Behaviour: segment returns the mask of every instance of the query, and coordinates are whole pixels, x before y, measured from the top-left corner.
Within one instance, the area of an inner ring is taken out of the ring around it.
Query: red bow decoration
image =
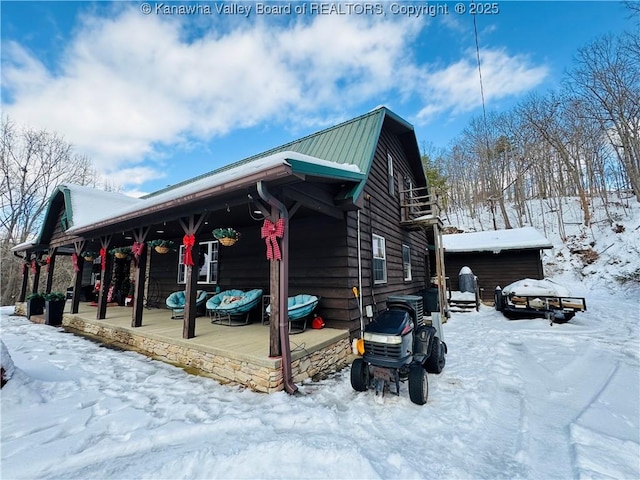
[[[24,262],[23,265],[22,275],[24,276],[27,275],[28,271],[29,264],[26,262]]]
[[[134,256],[134,262],[136,266],[138,265],[138,261],[144,250],[144,246],[145,246],[143,242],[134,242],[134,243],[131,249]]]
[[[37,273],[37,263],[35,259],[34,259],[32,260],[31,261],[31,270],[34,275]]]
[[[101,263],[101,269],[102,271],[106,271],[106,258],[107,252],[106,248],[102,248],[100,249]]]
[[[192,248],[195,244],[195,235],[191,234],[183,236],[183,244],[185,247],[184,264],[187,266],[193,266],[194,262],[192,256]]]
[[[47,268],[47,272],[50,272],[50,268],[51,258],[50,256],[48,257],[47,257],[45,261],[46,263]]]
[[[79,272],[80,270],[79,266],[78,265],[78,254],[74,252],[72,255],[72,260],[74,272]]]
[[[267,250],[267,259],[272,260],[281,260],[282,258],[281,252],[276,238],[282,238],[284,234],[284,219],[280,217],[275,224],[268,219],[265,219],[261,230],[261,238],[265,239]]]

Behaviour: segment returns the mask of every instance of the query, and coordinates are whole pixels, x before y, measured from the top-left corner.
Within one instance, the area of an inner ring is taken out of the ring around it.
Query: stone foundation
[[[211,377],[221,382],[242,385],[259,392],[270,393],[279,391],[284,389],[280,358],[261,358],[257,357],[253,360],[233,356],[233,352],[227,352],[223,355],[190,347],[187,341],[171,343],[147,336],[138,335],[130,331],[107,325],[99,325],[85,321],[73,315],[66,314],[62,325],[77,333],[84,334],[131,349],[164,361],[194,370],[198,373]],[[294,382],[301,382],[307,379],[327,375],[340,369],[348,364],[351,348],[348,337],[293,360],[292,365],[292,374]]]

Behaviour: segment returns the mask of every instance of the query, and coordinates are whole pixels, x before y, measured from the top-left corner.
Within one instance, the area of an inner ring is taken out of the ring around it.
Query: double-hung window
[[[372,238],[373,260],[373,268],[374,284],[382,284],[387,282],[386,250],[385,243],[385,238],[378,235],[373,234]]]
[[[403,243],[402,248],[403,275],[404,281],[412,281],[411,256],[411,251],[409,246]]]
[[[216,284],[218,281],[218,249],[219,245],[218,241],[199,242],[199,252],[197,261],[193,268],[198,268],[198,284]],[[179,252],[178,277],[178,284],[186,284],[186,266],[184,263],[185,247],[181,244]]]

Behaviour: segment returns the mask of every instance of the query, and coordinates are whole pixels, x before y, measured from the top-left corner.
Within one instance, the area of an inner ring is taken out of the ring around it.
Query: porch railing
[[[429,194],[427,187],[411,187],[409,188],[400,190],[401,216],[401,223],[406,226],[429,225],[437,224],[441,222],[439,217],[441,209],[437,196]]]

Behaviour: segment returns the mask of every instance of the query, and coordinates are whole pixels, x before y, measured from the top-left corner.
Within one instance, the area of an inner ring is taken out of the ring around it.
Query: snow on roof
[[[109,213],[140,204],[141,200],[118,192],[112,192],[101,190],[86,186],[82,186],[70,184],[62,186],[66,188],[70,191],[72,222],[73,226],[83,225],[91,222],[97,215],[101,216],[109,214]]]
[[[111,202],[94,202],[91,196],[89,202],[91,202],[90,215],[82,216],[83,222],[76,221],[74,212],[74,225],[67,231],[72,232],[98,222],[117,218],[123,215],[131,213],[168,202],[175,199],[195,194],[208,189],[225,184],[238,179],[262,172],[279,165],[291,165],[286,161],[289,159],[352,173],[362,173],[356,165],[333,162],[291,151],[282,151],[214,174],[205,176],[175,188],[162,191],[156,195],[152,194],[148,197],[140,199],[131,198],[132,202],[123,202],[119,205],[115,205]],[[93,190],[93,194],[99,191]]]
[[[536,229],[532,227],[522,227],[524,228],[456,234],[443,235],[443,246],[447,252],[474,252],[489,251],[497,253],[503,250],[532,249],[545,249],[553,247],[552,243]]]

